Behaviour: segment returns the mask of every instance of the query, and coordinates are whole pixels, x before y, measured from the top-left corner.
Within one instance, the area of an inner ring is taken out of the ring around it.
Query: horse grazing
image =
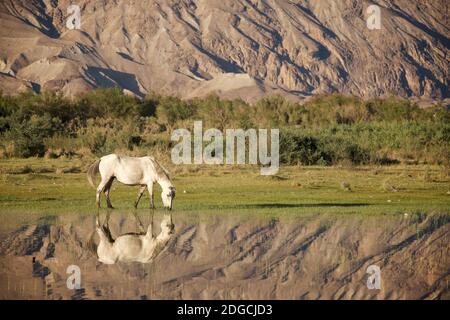
[[[101,192],[105,193],[107,205],[108,208],[113,208],[110,199],[110,189],[115,178],[123,184],[132,186],[139,185],[140,189],[134,207],[137,208],[140,199],[147,188],[150,196],[150,206],[154,209],[153,185],[156,181],[161,187],[162,191],[161,195],[164,208],[171,210],[176,190],[171,181],[168,171],[153,158],[149,156],[143,157],[131,157],[115,154],[111,154],[102,157],[90,166],[87,172],[88,180],[91,186],[95,188],[94,181],[96,175],[99,171],[102,180],[96,189],[96,205],[100,208],[100,196]]]
[[[114,239],[111,234],[108,223],[109,217],[107,215],[106,223],[101,226],[97,214],[96,225],[96,230],[100,240],[95,252],[99,261],[105,264],[114,264],[119,261],[124,262],[133,262],[148,263],[154,260],[159,253],[165,248],[174,231],[174,227],[171,215],[165,215],[161,223],[161,232],[155,237],[153,234],[153,220],[150,224],[146,232],[144,232],[142,223],[138,219],[142,231],[138,233],[129,233],[121,235]]]

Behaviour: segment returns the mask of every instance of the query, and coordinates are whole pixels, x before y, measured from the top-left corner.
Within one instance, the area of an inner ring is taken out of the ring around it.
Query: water
[[[450,299],[448,282],[450,278],[449,245],[450,217],[446,215],[383,215],[373,216],[337,215],[314,215],[294,217],[259,217],[255,215],[238,215],[231,213],[186,215],[175,212],[171,218],[175,228],[169,239],[160,246],[149,263],[116,261],[113,265],[99,262],[96,250],[100,240],[96,230],[96,215],[65,214],[41,217],[0,215],[4,223],[1,230],[0,261],[0,298],[5,299],[315,299]],[[112,238],[117,240],[120,235],[145,233],[152,220],[150,212],[129,213],[112,211],[109,220],[109,228]],[[72,276],[66,272],[69,266],[80,267],[80,288],[68,288],[67,279]],[[367,273],[367,268],[372,265],[380,267],[380,289],[373,288],[376,275]],[[161,232],[160,224],[165,216],[157,211],[153,219],[155,237]],[[107,217],[103,210],[98,218],[101,226]]]

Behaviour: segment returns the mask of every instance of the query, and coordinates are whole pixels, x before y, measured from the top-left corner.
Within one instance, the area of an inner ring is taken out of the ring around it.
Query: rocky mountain
[[[39,0],[1,0],[0,5],[0,87],[4,93],[14,93],[29,88],[36,91],[59,90],[68,95],[98,87],[119,86],[127,92],[142,96],[151,91],[173,94],[186,98],[205,95],[213,91],[224,97],[240,97],[251,100],[266,94],[278,93],[299,97],[328,92],[342,92],[365,96],[392,94],[402,96],[441,99],[448,98],[449,60],[448,56],[450,45],[449,1],[445,0],[414,1],[408,0],[310,0]],[[374,22],[374,14],[366,9],[375,3],[380,10],[381,29],[369,30],[366,19]],[[79,5],[81,17],[81,29],[70,29],[67,25],[73,22],[73,12],[67,12],[71,4]]]

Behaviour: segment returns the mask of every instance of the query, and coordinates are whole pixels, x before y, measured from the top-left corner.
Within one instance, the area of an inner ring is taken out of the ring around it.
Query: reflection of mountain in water
[[[198,221],[182,213],[175,215],[176,228],[165,248],[148,264],[118,261],[114,266],[100,263],[88,248],[88,240],[95,227],[95,216],[61,215],[53,221],[43,220],[2,233],[0,249],[0,298],[97,299],[180,299],[200,298],[219,299],[229,298],[244,299],[395,299],[450,298],[447,282],[450,278],[449,243],[450,220],[448,215],[382,215],[374,217],[336,216],[281,217],[276,219],[240,217],[230,214],[210,215],[200,213]],[[142,232],[142,227],[133,216],[112,213],[108,228],[116,241],[125,233],[136,229]],[[74,291],[66,288],[66,268],[73,263],[81,268],[81,289]],[[369,290],[366,285],[368,275],[366,271],[371,264],[381,267],[381,290]],[[165,217],[155,216],[155,235],[161,234],[160,226]],[[140,215],[145,223],[151,223],[150,215]]]

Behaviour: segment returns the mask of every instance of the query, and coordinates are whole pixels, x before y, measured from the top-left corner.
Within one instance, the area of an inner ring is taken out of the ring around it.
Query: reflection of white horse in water
[[[97,188],[96,195],[96,201],[97,207],[100,207],[100,195],[103,190],[105,194],[108,208],[112,208],[110,197],[110,190],[115,177],[120,182],[127,185],[141,185],[135,205],[136,208],[140,200],[147,187],[150,197],[150,206],[154,209],[153,185],[155,182],[159,183],[162,189],[162,199],[164,207],[170,210],[172,209],[173,198],[175,197],[175,188],[171,181],[167,170],[163,167],[152,157],[130,157],[121,155],[111,154],[103,157],[90,166],[87,173],[89,182],[95,189],[94,181],[96,173],[100,172],[101,177],[101,181]]]
[[[124,262],[135,262],[148,263],[155,259],[158,254],[164,249],[173,233],[174,227],[171,215],[165,215],[161,223],[161,231],[158,236],[153,236],[153,218],[146,232],[144,232],[144,227],[136,215],[140,226],[140,233],[129,233],[119,236],[114,240],[112,236],[109,227],[109,213],[104,224],[100,226],[98,214],[96,221],[96,231],[100,238],[100,242],[96,249],[97,256],[99,261],[105,264],[114,264],[119,261]]]

